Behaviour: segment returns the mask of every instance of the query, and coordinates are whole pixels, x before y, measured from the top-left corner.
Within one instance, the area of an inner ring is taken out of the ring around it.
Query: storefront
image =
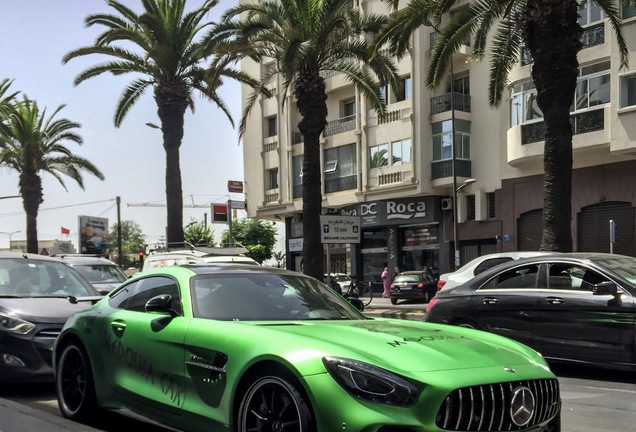
[[[392,271],[417,270],[427,266],[433,269],[439,269],[440,249],[439,225],[441,218],[440,198],[432,196],[424,197],[374,201],[339,209],[343,215],[360,216],[362,231],[360,244],[350,245],[354,265],[352,269],[358,280],[379,284],[384,266]]]

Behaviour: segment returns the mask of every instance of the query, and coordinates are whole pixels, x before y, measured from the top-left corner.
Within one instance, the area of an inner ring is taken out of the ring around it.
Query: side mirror
[[[167,313],[174,318],[178,314],[171,308],[172,300],[172,296],[168,294],[162,294],[152,298],[146,303],[145,308],[146,312],[162,313]]]
[[[593,285],[592,291],[593,295],[613,295],[613,296],[617,295],[618,289],[614,282],[606,281]]]

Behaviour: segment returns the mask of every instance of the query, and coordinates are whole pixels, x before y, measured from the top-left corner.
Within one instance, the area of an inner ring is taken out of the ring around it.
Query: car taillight
[[[437,281],[437,291],[441,290],[442,288],[446,283],[446,281],[441,279]]]
[[[439,300],[440,299],[434,298],[430,300],[425,310],[426,313],[428,313],[436,304]]]
[[[423,288],[424,286],[424,284],[420,282],[421,283],[418,283],[417,287],[419,288]]]

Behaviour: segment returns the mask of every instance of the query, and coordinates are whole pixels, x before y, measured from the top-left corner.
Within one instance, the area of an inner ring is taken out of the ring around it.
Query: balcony
[[[451,92],[440,96],[431,97],[431,115],[433,115],[451,111]],[[452,92],[452,98],[453,108],[457,111],[461,111],[469,113],[471,112],[471,96],[456,92]]]
[[[356,128],[357,120],[355,115],[344,117],[328,122],[324,130],[323,135],[325,137],[334,135],[349,131],[355,130]]]
[[[578,114],[574,114],[570,116],[570,122],[572,126],[573,135],[581,134],[595,131],[604,130],[605,118],[604,108],[582,112]],[[543,141],[545,136],[545,126],[543,121],[526,124],[522,125],[521,134],[521,144],[523,145]]]
[[[279,203],[279,193],[278,188],[274,188],[276,189],[270,189],[265,191],[265,199],[264,204]]]
[[[604,23],[602,22],[585,28],[581,37],[582,49],[588,48],[603,44],[605,41],[605,36]],[[521,52],[521,66],[530,65],[533,61],[530,51],[524,47]]]
[[[342,191],[347,190],[357,189],[357,175],[350,175],[352,176],[347,176],[324,180],[325,186],[325,193],[330,193]]]
[[[431,176],[432,180],[447,178],[452,178],[453,174],[452,167],[452,159],[436,161],[431,163]],[[456,159],[456,177],[472,178],[471,160],[460,159]]]

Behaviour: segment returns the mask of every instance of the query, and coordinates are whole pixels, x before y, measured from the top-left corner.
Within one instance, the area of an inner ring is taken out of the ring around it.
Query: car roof
[[[62,260],[58,258],[45,255],[33,254],[29,253],[7,252],[0,252],[0,259],[4,259],[13,258],[11,259],[21,258],[35,260],[63,262]]]
[[[138,274],[139,275],[153,274],[170,272],[173,269],[188,269],[197,274],[205,275],[206,274],[215,274],[221,272],[226,273],[230,272],[237,273],[272,274],[310,277],[301,273],[290,270],[280,268],[263,266],[256,266],[252,264],[232,263],[197,263],[181,264],[154,268]]]
[[[57,257],[72,264],[84,264],[89,265],[93,264],[108,265],[118,265],[104,257],[96,255],[87,255],[69,254],[67,255],[54,255]]]

